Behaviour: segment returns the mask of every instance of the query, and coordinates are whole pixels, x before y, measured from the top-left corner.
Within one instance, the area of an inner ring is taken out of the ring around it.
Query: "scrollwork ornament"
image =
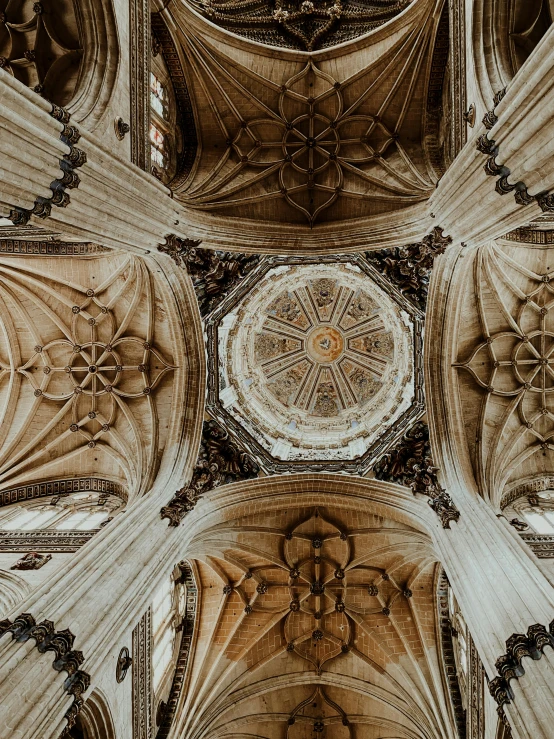
[[[428,426],[423,422],[419,421],[403,436],[399,444],[379,460],[374,467],[374,472],[377,479],[396,482],[411,488],[414,494],[422,494],[429,498],[428,502],[439,518],[444,529],[450,528],[450,522],[459,520],[460,515],[451,498],[441,486],[437,477],[438,468],[432,462]]]
[[[133,661],[130,655],[128,647],[123,647],[120,651],[117,659],[116,668],[116,679],[117,683],[122,683],[126,676],[128,671],[131,666]]]
[[[194,509],[201,495],[221,485],[240,480],[251,479],[257,477],[260,469],[255,459],[242,450],[235,442],[230,439],[229,433],[217,423],[212,420],[204,423],[199,457],[190,482],[178,491],[169,504],[161,509],[161,517],[169,519],[169,526],[178,526],[187,513]]]

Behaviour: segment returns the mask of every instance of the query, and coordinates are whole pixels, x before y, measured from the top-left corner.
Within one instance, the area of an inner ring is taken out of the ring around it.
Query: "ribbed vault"
[[[199,589],[197,629],[187,679],[187,689],[176,715],[176,734],[196,739],[202,737],[274,739],[280,738],[365,739],[404,737],[411,739],[451,737],[437,657],[434,585],[436,564],[430,538],[420,527],[406,522],[414,517],[396,514],[391,506],[370,504],[370,486],[364,481],[366,500],[362,507],[330,491],[339,475],[315,482],[314,476],[288,476],[288,494],[284,496],[283,479],[274,479],[262,493],[261,480],[240,485],[246,495],[260,493],[256,503],[245,503],[194,538],[185,555],[196,569]],[[377,484],[389,494],[398,486]]]

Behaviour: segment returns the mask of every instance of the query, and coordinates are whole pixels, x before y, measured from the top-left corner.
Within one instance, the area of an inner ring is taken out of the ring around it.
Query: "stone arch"
[[[3,618],[22,601],[23,601],[31,590],[31,587],[27,581],[14,573],[0,569],[0,618]]]
[[[76,723],[69,735],[75,739],[115,739],[116,737],[114,726],[108,702],[104,695],[99,689],[95,689],[87,699],[77,717]]]

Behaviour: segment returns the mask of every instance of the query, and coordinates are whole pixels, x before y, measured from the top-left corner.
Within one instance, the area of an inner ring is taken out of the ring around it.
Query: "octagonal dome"
[[[327,263],[265,258],[237,295],[233,293],[208,321],[211,352],[217,356],[219,371],[209,390],[208,409],[252,450],[267,470],[282,471],[303,464],[323,468],[352,467],[382,451],[391,430],[398,436],[404,418],[412,418],[422,407],[414,338],[421,335],[418,312],[368,265],[362,256]]]

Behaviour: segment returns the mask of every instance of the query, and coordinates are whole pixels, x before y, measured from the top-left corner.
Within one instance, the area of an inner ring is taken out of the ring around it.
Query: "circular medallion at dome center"
[[[309,335],[307,341],[307,355],[316,362],[322,364],[329,364],[337,360],[343,352],[344,348],[344,340],[342,332],[332,326],[326,325],[319,325]]]

